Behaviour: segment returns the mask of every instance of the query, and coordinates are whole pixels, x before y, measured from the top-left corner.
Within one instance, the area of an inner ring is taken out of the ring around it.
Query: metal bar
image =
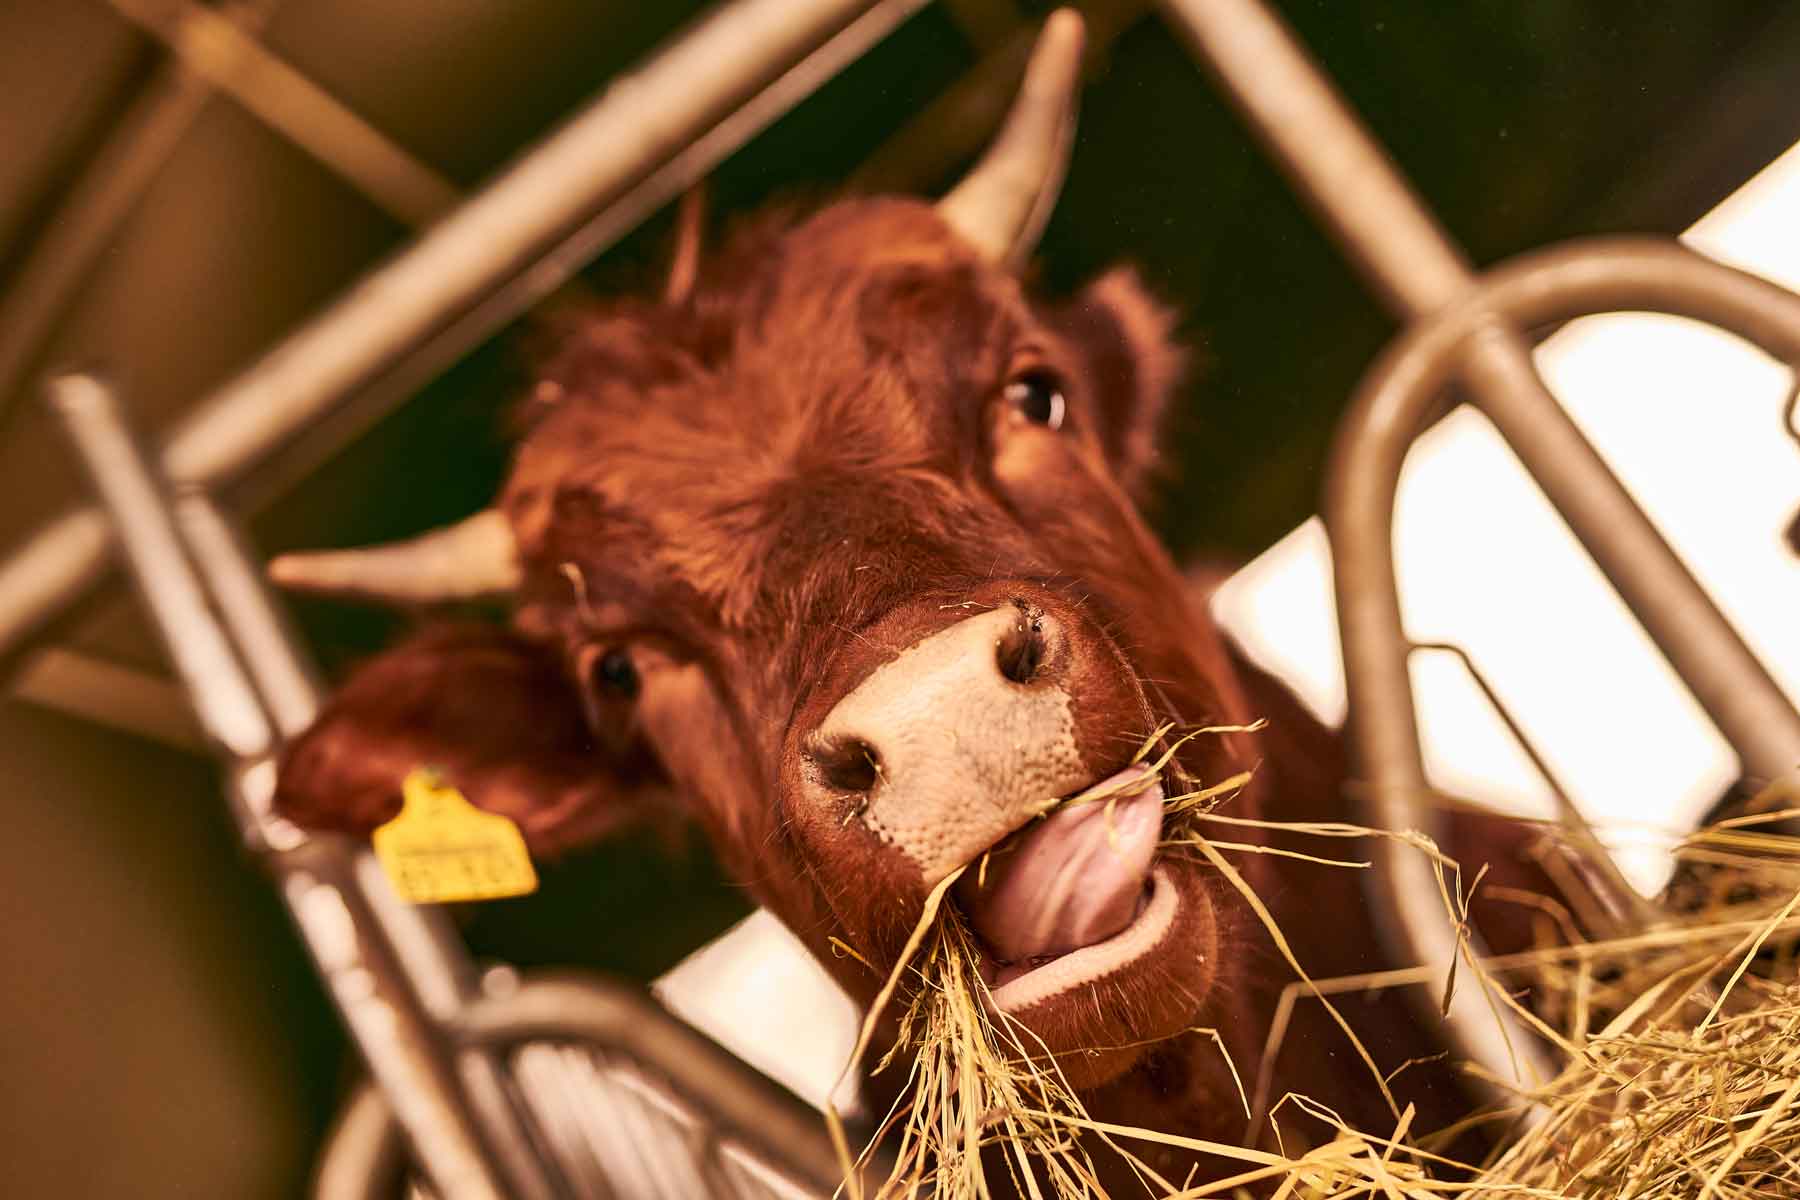
[[[1487,337],[1497,319],[1517,328],[1541,326],[1596,312],[1657,310],[1714,324],[1744,337],[1785,362],[1800,361],[1800,297],[1753,276],[1717,264],[1667,242],[1612,238],[1541,252],[1494,270],[1473,292],[1438,316],[1420,323],[1389,348],[1365,377],[1342,424],[1329,466],[1322,507],[1331,541],[1355,758],[1377,809],[1402,829],[1430,795],[1420,749],[1391,546],[1395,492],[1406,451],[1433,414],[1439,394],[1469,357],[1471,340]],[[1746,770],[1772,779],[1790,773],[1800,761],[1800,716],[1764,673],[1728,659],[1708,660],[1717,649],[1698,639],[1664,648],[1724,733],[1739,732]],[[1435,894],[1436,887],[1422,859],[1409,855],[1391,858],[1390,889],[1372,889],[1378,917],[1396,943],[1410,937],[1419,961],[1441,961],[1455,950],[1446,923],[1404,911],[1403,895]],[[1455,1034],[1490,1071],[1507,1063],[1488,1015],[1466,1004],[1451,1015]],[[1575,475],[1604,468],[1577,460],[1559,467]]]
[[[1481,295],[1493,300],[1496,316],[1520,326],[1547,324],[1594,312],[1626,310],[1662,311],[1711,323],[1750,340],[1786,363],[1800,362],[1800,297],[1754,276],[1728,268],[1668,243],[1641,239],[1607,239],[1526,256],[1490,274],[1475,295],[1401,339],[1366,380],[1358,395],[1367,397],[1385,389],[1386,403],[1398,405],[1403,383],[1392,381],[1403,369],[1429,378],[1429,385],[1406,383],[1404,389],[1441,387],[1448,366],[1422,359],[1448,342],[1465,354],[1467,342],[1487,335],[1487,327],[1474,312]],[[1735,635],[1720,643],[1708,626],[1666,627],[1671,619],[1663,612],[1664,629],[1650,631],[1719,729],[1739,753],[1747,774],[1766,780],[1780,779],[1800,763],[1800,713]],[[1585,484],[1585,475],[1605,470],[1598,462],[1571,458],[1542,464],[1550,477],[1539,477],[1550,495]],[[1514,448],[1550,415],[1510,411],[1507,424],[1495,423]],[[1587,543],[1603,541],[1613,528],[1577,530]],[[1339,478],[1328,490],[1328,499],[1349,485]],[[1359,415],[1356,427],[1369,429],[1371,417]],[[1521,460],[1538,475],[1538,465],[1521,453]],[[1346,470],[1337,459],[1333,472]],[[1667,608],[1669,597],[1655,598]]]
[[[559,1054],[557,1047],[579,1047],[601,1079],[625,1068],[640,1071],[667,1084],[709,1136],[698,1154],[716,1153],[721,1139],[738,1143],[771,1168],[820,1196],[835,1194],[843,1175],[822,1118],[805,1104],[666,1011],[640,991],[599,978],[573,975],[534,976],[480,1001],[462,1014],[454,1027],[461,1044],[497,1052],[524,1046],[527,1053]],[[322,1159],[322,1174],[342,1181],[344,1199],[379,1193],[353,1184],[376,1174],[392,1131],[372,1091],[355,1097]],[[576,1118],[568,1132],[603,1137],[608,1151],[593,1158],[612,1162],[614,1169],[633,1163],[633,1152],[652,1153],[654,1146],[633,1147],[614,1128],[594,1126],[582,1110],[591,1110],[607,1089],[594,1079],[579,1081],[564,1099]],[[879,1158],[864,1169],[865,1191],[886,1177],[889,1164]],[[669,1186],[669,1180],[638,1174],[640,1186]],[[600,1183],[615,1190],[631,1181],[617,1178]]]
[[[551,975],[527,979],[513,994],[491,997],[465,1012],[458,1026],[459,1037],[470,1044],[494,1045],[541,1041],[577,1041],[617,1050],[634,1062],[664,1075],[684,1099],[700,1108],[710,1124],[729,1137],[755,1149],[766,1161],[800,1173],[801,1181],[830,1196],[844,1179],[822,1117],[791,1093],[747,1068],[740,1060],[639,993],[588,977]],[[879,1161],[870,1168],[871,1179],[886,1179]]]
[[[173,507],[180,532],[282,740],[296,736],[310,726],[320,706],[321,691],[313,670],[296,648],[300,645],[234,529],[203,491],[188,486],[177,493]],[[442,910],[406,904],[395,897],[379,865],[365,849],[350,856],[349,873],[371,922],[433,1028],[446,1028],[459,1010],[479,994],[475,969]],[[513,1197],[536,1198],[567,1194],[567,1188],[546,1175],[513,1102],[502,1063],[492,1055],[477,1049],[456,1054],[455,1067],[476,1120],[501,1161]],[[256,806],[253,845],[296,845],[305,837],[271,810],[267,790],[245,798]]]
[[[871,9],[551,249],[529,269],[503,281],[465,313],[405,352],[393,365],[318,420],[295,433],[256,473],[233,489],[234,501],[253,509],[284,492],[468,352],[532,306],[569,282],[581,268],[670,202],[702,182],[714,167],[866,52],[929,0],[880,0]],[[4,603],[0,600],[0,650],[6,642]]]
[[[377,860],[363,852],[355,861],[356,880],[365,900],[423,1008],[438,1029],[447,1028],[482,995],[478,972],[446,913],[439,908],[409,904],[397,898]],[[574,1180],[564,1178],[536,1150],[539,1143],[529,1122],[523,1122],[512,1085],[524,1082],[502,1056],[482,1047],[463,1048],[456,1056],[457,1070],[485,1128],[506,1158],[513,1178],[529,1181],[528,1196],[580,1194]],[[524,1105],[541,1128],[561,1117],[559,1100],[536,1087],[523,1088]]]
[[[766,88],[788,105],[805,93],[794,81],[819,83],[801,61],[817,50],[840,66],[863,41],[835,41],[839,34],[878,38],[926,0],[736,0],[696,22],[495,180],[213,395],[179,425],[160,455],[169,478],[211,486],[228,482],[257,466],[295,434],[391,372],[404,371],[413,353],[478,307],[485,296],[522,280],[507,294],[520,306],[460,325],[454,348],[464,352],[579,266],[567,249],[574,242],[591,252],[619,233],[609,226],[597,242],[588,231],[643,200],[631,191]],[[109,526],[96,510],[82,507],[50,522],[0,565],[0,654],[103,576],[110,542]],[[448,347],[438,342],[428,347],[441,364]],[[766,103],[758,118],[770,119],[778,105]],[[721,139],[714,151],[728,153],[730,139]]]
[[[528,978],[511,994],[491,997],[463,1013],[457,1035],[467,1044],[498,1045],[545,1041],[575,1041],[618,1051],[634,1063],[667,1078],[685,1102],[695,1105],[716,1130],[756,1150],[768,1162],[800,1173],[801,1181],[829,1196],[844,1177],[821,1115],[688,1025],[668,1015],[641,993],[588,977],[551,975]]]
[[[1372,286],[1398,314],[1418,321],[1455,303],[1476,285],[1467,260],[1436,223],[1393,164],[1286,27],[1259,0],[1161,0],[1172,23],[1210,67],[1277,162]],[[1658,532],[1609,472],[1545,387],[1517,330],[1491,318],[1460,347],[1457,375],[1508,439],[1664,653],[1682,674],[1754,775],[1778,761],[1783,738],[1749,719],[1772,710],[1780,692]],[[1385,845],[1378,850],[1391,870],[1370,873],[1370,889],[1389,951],[1403,961],[1428,961],[1453,950],[1434,908],[1436,889],[1424,864]],[[1372,822],[1387,828],[1433,828],[1433,815],[1422,790],[1375,788],[1366,805]],[[1490,1069],[1509,1061],[1481,1030],[1481,1015],[1471,1008],[1452,1019],[1450,1033],[1488,1043],[1463,1047]],[[1410,715],[1394,738],[1417,740]],[[1352,706],[1353,727],[1375,719]]]
[[[1486,354],[1485,374],[1492,384],[1475,391],[1474,403],[1488,416],[1735,751],[1750,781],[1765,784],[1786,773],[1795,763],[1800,724],[1780,688],[1609,469],[1566,412],[1541,386],[1505,386],[1509,374],[1521,385],[1537,379],[1534,367],[1507,354]],[[1470,345],[1478,347],[1495,336],[1492,329],[1482,329]]]
[[[1168,13],[1206,59],[1288,175],[1371,282],[1401,315],[1417,319],[1441,310],[1475,286],[1467,262],[1432,219],[1392,164],[1286,28],[1257,0],[1163,0]],[[1737,712],[1767,713],[1781,693],[1699,585],[1549,393],[1518,333],[1495,320],[1467,343],[1458,373],[1480,407],[1495,422],[1643,625],[1684,678],[1754,774],[1780,759],[1782,741]]]
[[[371,933],[375,927],[351,874],[349,856],[341,843],[303,840],[289,849],[273,849],[265,860],[353,1039],[396,1110],[397,1118],[441,1199],[498,1200],[508,1194],[465,1105],[444,1047],[438,1043],[398,969]],[[211,608],[200,578],[188,558],[160,483],[129,434],[109,390],[89,376],[63,376],[50,383],[50,397],[108,511],[118,523],[128,562],[178,672],[186,682],[209,740],[235,765],[235,790],[249,794],[239,805],[244,813],[266,812],[277,735]]]
[[[213,93],[212,85],[177,60],[164,60],[82,171],[18,270],[11,287],[0,299],[0,428],[4,423],[10,404],[72,300],[88,280],[97,261],[163,167]],[[248,0],[223,6],[216,17],[250,32],[260,27],[275,6],[274,0]]]
[[[459,197],[457,188],[310,79],[260,44],[250,33],[223,15],[187,0],[106,0],[119,15],[161,42],[190,69],[350,183],[389,215],[408,225],[427,225],[453,207]]]
[[[12,695],[20,700],[134,734],[186,752],[205,752],[205,742],[185,692],[162,676],[62,646],[48,646],[31,654],[21,665],[13,681]]]
[[[51,380],[46,391],[120,536],[148,607],[160,618],[168,652],[179,676],[187,682],[204,733],[223,758],[246,763],[267,755],[274,747],[274,733],[228,639],[213,615],[202,582],[187,557],[158,482],[140,457],[108,388],[89,375],[64,375]]]
[[[191,486],[176,489],[173,504],[180,534],[258,691],[278,736],[283,739],[298,735],[311,725],[318,711],[322,689],[314,668],[296,648],[303,643],[273,598],[237,532],[204,491]]]
[[[324,1149],[316,1163],[310,1194],[315,1200],[392,1200],[400,1191],[406,1164],[390,1111],[378,1090],[365,1081],[353,1091],[324,1137]]]
[[[1403,176],[1285,25],[1258,0],[1161,0],[1166,16],[1211,70],[1286,175],[1389,307],[1404,317],[1420,318],[1452,302],[1472,287],[1471,266],[1406,183]],[[1395,962],[1454,962],[1459,950],[1454,932],[1437,908],[1439,889],[1431,867],[1420,857],[1385,839],[1377,839],[1367,888],[1381,939]],[[1452,1050],[1503,1080],[1516,1074],[1548,1080],[1554,1071],[1537,1044],[1509,1012],[1493,1020],[1483,998],[1465,986],[1451,996],[1447,1013],[1440,1014],[1433,999],[1414,989],[1423,1019],[1442,1023]],[[1419,788],[1373,787],[1361,803],[1365,821],[1378,828],[1423,830],[1444,837],[1421,772]],[[1494,355],[1525,362],[1524,377],[1535,380],[1523,342],[1501,335],[1488,343]],[[1352,704],[1350,722],[1353,729],[1372,719]],[[1469,356],[1469,383],[1480,387],[1474,355]],[[1477,935],[1469,932],[1472,952],[1486,952]],[[1410,713],[1400,736],[1416,737]]]

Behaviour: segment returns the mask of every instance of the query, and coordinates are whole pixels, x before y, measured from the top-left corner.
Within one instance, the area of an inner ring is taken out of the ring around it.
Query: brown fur
[[[1079,736],[1096,777],[1123,764],[1151,726],[1271,719],[1265,734],[1198,738],[1181,755],[1188,774],[1207,782],[1262,763],[1233,811],[1280,819],[1343,819],[1342,748],[1279,688],[1235,659],[1134,507],[1153,461],[1157,423],[1180,368],[1167,317],[1127,271],[1111,273],[1061,309],[1033,306],[1012,277],[980,262],[924,204],[898,199],[841,203],[797,224],[753,229],[674,304],[620,304],[573,323],[521,415],[523,440],[500,503],[517,531],[528,576],[510,633],[430,633],[366,666],[286,760],[278,802],[303,824],[364,830],[393,811],[398,776],[418,761],[443,765],[476,803],[520,817],[536,851],[564,850],[680,796],[729,869],[792,927],[855,996],[868,1000],[876,983],[866,970],[828,952],[827,936],[846,937],[881,967],[894,959],[924,900],[917,873],[848,818],[793,810],[793,740],[874,664],[899,651],[948,606],[998,604],[1025,593],[1060,613],[1092,664]],[[1095,1116],[1228,1141],[1242,1135],[1242,1116],[1217,1048],[1187,1026],[1218,1027],[1241,1071],[1254,1077],[1275,996],[1289,976],[1266,936],[1222,878],[1195,868],[1182,887],[1205,897],[1187,943],[1096,997],[1087,1012],[1048,1016],[1078,1045],[1163,1041],[1112,1053],[1089,1080]],[[1382,966],[1353,873],[1249,855],[1242,866],[1318,975]],[[1376,1128],[1389,1121],[1337,1030],[1304,1004],[1279,1062],[1277,1092],[1299,1089]],[[1385,1070],[1436,1048],[1400,996],[1348,1004]],[[1070,415],[1061,433],[1019,427],[999,400],[1007,379],[1028,368],[1062,378]],[[1445,1067],[1428,1064],[1403,1073],[1396,1091],[1422,1105],[1418,1129],[1449,1121],[1465,1103]],[[635,700],[609,695],[585,667],[613,647],[630,652],[642,684]],[[1491,857],[1505,882],[1539,887],[1512,833],[1462,851]]]

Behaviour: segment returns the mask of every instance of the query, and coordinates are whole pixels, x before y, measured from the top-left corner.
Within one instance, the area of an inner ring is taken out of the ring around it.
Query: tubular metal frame
[[[212,589],[192,556],[201,547],[218,549],[210,537],[190,542],[183,529],[197,524],[213,533],[212,522],[192,520],[204,501],[190,494],[178,510],[134,441],[108,388],[90,376],[63,376],[50,382],[49,397],[118,531],[134,580],[217,756],[227,765],[233,812],[246,841],[262,856],[354,1043],[376,1079],[404,1104],[403,1124],[440,1197],[499,1198],[508,1194],[504,1176],[457,1081],[454,1065],[430,1027],[357,878],[356,851],[343,841],[307,838],[270,809],[281,720],[309,721],[312,697],[304,666],[290,660],[282,673],[254,672],[241,655],[242,647],[260,643],[255,635],[234,639],[213,610],[214,603],[229,621],[246,597],[232,585],[256,578],[246,562],[241,576]],[[297,682],[299,696],[270,705],[266,695],[282,696]],[[264,691],[251,682],[257,673],[267,680]]]
[[[1432,828],[1434,808],[1422,761],[1392,556],[1391,531],[1398,476],[1407,450],[1439,410],[1441,396],[1480,339],[1490,337],[1497,321],[1525,330],[1605,311],[1657,311],[1704,321],[1744,338],[1785,363],[1800,361],[1800,296],[1667,242],[1647,239],[1612,239],[1580,243],[1527,255],[1490,273],[1462,300],[1403,334],[1370,369],[1339,429],[1322,506],[1330,538],[1351,717],[1348,730],[1370,814],[1384,829]],[[1791,775],[1800,763],[1800,717],[1758,665],[1751,673],[1729,658],[1710,658],[1696,651],[1704,636],[1687,641],[1644,620],[1645,626],[1741,758],[1746,775],[1768,782]],[[1430,869],[1414,855],[1391,855],[1384,871],[1370,874],[1376,909],[1396,943],[1422,928],[1447,928]],[[1519,453],[1552,499],[1575,488],[1618,486],[1608,471],[1590,456]],[[1492,1018],[1470,1007],[1451,1012],[1450,1033],[1499,1079],[1504,1063]],[[1496,425],[1515,451],[1530,431],[1568,419],[1559,406],[1534,410],[1535,397],[1527,393],[1500,398],[1513,406]],[[1632,582],[1654,594],[1656,563],[1630,558],[1605,568],[1635,613],[1643,614],[1618,572],[1637,572]],[[1558,505],[1585,543],[1605,532]],[[1493,416],[1493,398],[1477,393],[1475,405]]]
[[[733,0],[702,16],[633,71],[613,82],[596,101],[183,418],[160,450],[161,469],[172,481],[215,488],[232,482],[299,440],[304,472],[537,300],[897,26],[928,0]],[[111,525],[99,509],[86,506],[52,520],[0,563],[0,655],[103,578],[112,548]],[[258,479],[259,493],[296,476],[292,466]]]
[[[399,902],[368,850],[339,838],[310,838],[271,811],[276,756],[282,739],[309,726],[320,694],[278,610],[228,523],[196,488],[171,495],[128,428],[112,390],[90,375],[53,379],[48,395],[117,530],[135,583],[227,775],[232,810],[243,837],[270,873],[381,1096],[379,1129],[366,1101],[353,1101],[316,1183],[321,1200],[361,1193],[346,1160],[375,1175],[404,1145],[440,1200],[563,1197],[607,1188],[603,1163],[598,1177],[547,1152],[543,1127],[583,1120],[582,1081],[526,1050],[510,1063],[504,1051],[530,1041],[589,1047],[673,1084],[662,1103],[685,1109],[689,1135],[739,1146],[746,1167],[791,1182],[793,1194],[829,1195],[841,1178],[823,1119],[797,1099],[667,1013],[647,997],[597,980],[550,978],[484,993],[442,910]]]
[[[815,1111],[746,1069],[736,1056],[669,1015],[641,991],[581,975],[549,974],[526,979],[516,990],[479,1000],[457,1015],[447,1029],[456,1044],[502,1056],[528,1046],[576,1041],[605,1048],[632,1066],[649,1070],[652,1086],[664,1084],[699,1116],[711,1142],[702,1155],[747,1148],[763,1163],[785,1163],[789,1177],[811,1195],[831,1196],[840,1186],[844,1175]],[[365,1083],[347,1103],[320,1160],[318,1196],[323,1200],[372,1200],[397,1178],[403,1165],[401,1132],[392,1109],[378,1088]],[[879,1157],[862,1179],[865,1190],[873,1191],[885,1177]]]
[[[1347,514],[1377,504],[1356,489],[1391,493],[1405,448],[1435,411],[1445,384],[1457,381],[1500,430],[1636,617],[1738,753],[1747,774],[1771,781],[1800,763],[1800,715],[1574,425],[1538,376],[1519,322],[1481,304],[1490,291],[1288,29],[1258,0],[1161,0],[1165,16],[1222,85],[1260,140],[1378,295],[1402,318],[1438,330],[1447,312],[1469,327],[1433,363],[1441,375],[1402,434],[1384,427],[1378,436],[1358,405],[1343,424],[1323,507],[1331,537],[1349,696],[1349,725],[1367,825],[1434,832],[1439,826],[1425,786],[1392,574],[1389,524],[1344,526]],[[1384,943],[1396,961],[1450,964],[1462,949],[1444,914],[1434,871],[1422,858],[1384,840],[1375,847],[1380,867],[1365,876]],[[1472,988],[1461,988],[1445,1014],[1423,989],[1413,989],[1424,1019],[1443,1022],[1453,1050],[1498,1080],[1548,1079],[1553,1067],[1533,1036],[1503,1008],[1497,1016]],[[1642,917],[1644,911],[1578,814],[1564,808],[1571,842],[1596,856],[1594,878],[1613,913]],[[1621,300],[1673,295],[1706,271],[1697,255],[1663,261],[1662,289],[1620,293]],[[1779,311],[1789,293],[1757,280],[1765,311]],[[1750,323],[1748,309],[1730,309],[1734,330],[1769,329],[1770,318]],[[1639,267],[1656,253],[1643,243],[1630,243],[1638,258],[1617,254]],[[1358,438],[1374,438],[1383,452],[1360,448]],[[1575,309],[1570,315],[1609,310],[1601,303]],[[1464,937],[1470,953],[1483,953],[1479,939]],[[1505,1091],[1476,1085],[1492,1099]]]
[[[32,363],[118,232],[213,94],[213,86],[176,58],[163,59],[69,191],[56,216],[19,266],[16,281],[0,299],[0,430],[4,427],[15,393],[27,389]],[[216,19],[239,25],[247,37],[262,27],[276,7],[276,0],[236,0],[220,7]]]

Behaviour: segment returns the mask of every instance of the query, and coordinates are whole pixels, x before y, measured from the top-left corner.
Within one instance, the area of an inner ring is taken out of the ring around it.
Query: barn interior
[[[0,345],[0,545],[10,552],[86,493],[38,392],[45,369],[97,364],[119,383],[139,426],[161,433],[702,11],[702,4],[365,0],[22,0],[0,10]],[[0,760],[8,835],[0,845],[0,940],[12,968],[0,998],[0,1064],[12,1100],[0,1144],[18,1195],[300,1195],[314,1150],[354,1068],[343,1035],[269,886],[236,845],[210,760],[131,594],[116,579],[0,657]],[[1329,436],[1356,379],[1394,327],[1149,3],[1090,0],[1095,42],[1068,184],[1032,270],[1051,293],[1130,260],[1179,312],[1197,367],[1172,420],[1157,525],[1182,557],[1242,561],[1313,513]],[[1800,50],[1800,11],[1779,3],[1312,3],[1277,4],[1475,263],[1588,232],[1679,232],[1800,136],[1790,65]],[[805,204],[849,187],[930,193],[955,177],[1000,114],[1042,5],[1026,0],[938,0],[709,172],[711,231],[769,203]],[[485,338],[343,444],[309,448],[224,492],[262,552],[396,538],[468,513],[488,500],[505,465],[504,412],[529,375],[529,315]],[[643,980],[655,977],[748,911],[696,842],[673,846],[645,836],[544,868],[540,893],[468,914],[464,932],[476,953],[521,965],[578,965]],[[294,613],[327,674],[336,674],[403,628],[402,616],[325,601],[295,601]],[[659,288],[673,237],[666,206],[591,261],[580,283],[600,295]],[[71,261],[69,215],[134,171],[140,178],[92,262],[63,288],[43,281]]]

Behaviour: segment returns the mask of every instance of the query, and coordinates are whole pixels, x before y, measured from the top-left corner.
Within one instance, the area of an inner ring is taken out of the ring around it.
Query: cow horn
[[[269,578],[282,587],[317,593],[353,596],[404,604],[413,604],[476,599],[508,595],[518,590],[522,575],[510,522],[498,510],[488,509],[462,521],[401,542],[356,549],[289,554],[277,557],[268,565]]]
[[[1064,178],[1074,134],[1076,93],[1085,37],[1083,19],[1074,9],[1056,10],[1045,23],[1030,57],[1018,94],[1001,129],[984,157],[937,205],[939,213],[966,240],[978,247],[989,260],[1017,270],[1030,256],[1054,206]]]

